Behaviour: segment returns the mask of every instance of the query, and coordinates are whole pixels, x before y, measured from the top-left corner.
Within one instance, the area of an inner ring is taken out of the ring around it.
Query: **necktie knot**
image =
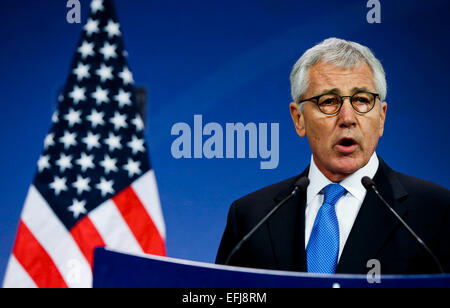
[[[324,203],[334,206],[341,197],[345,194],[346,190],[345,188],[338,184],[329,184],[323,189],[324,195]]]

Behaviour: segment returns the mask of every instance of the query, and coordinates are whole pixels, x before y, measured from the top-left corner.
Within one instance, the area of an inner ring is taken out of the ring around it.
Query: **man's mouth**
[[[358,146],[358,144],[356,140],[350,137],[344,137],[340,139],[339,140],[335,145],[336,150],[341,153],[344,154],[350,154],[354,152]]]

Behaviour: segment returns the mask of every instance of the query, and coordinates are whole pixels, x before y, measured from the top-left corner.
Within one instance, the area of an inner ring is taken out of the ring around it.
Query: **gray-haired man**
[[[381,64],[367,47],[356,43],[334,38],[330,38],[306,51],[294,66],[291,75],[291,85],[293,101],[290,105],[290,112],[299,137],[307,136],[312,152],[311,163],[302,174],[262,189],[235,201],[230,208],[227,224],[217,256],[216,263],[224,263],[234,246],[281,200],[290,194],[299,178],[305,176],[309,177],[310,183],[305,192],[297,194],[267,221],[243,246],[232,258],[230,264],[249,267],[321,273],[368,273],[368,260],[376,259],[380,262],[382,274],[439,273],[439,268],[427,253],[383,205],[373,192],[367,192],[360,180],[366,176],[372,178],[382,195],[436,254],[446,272],[450,272],[450,191],[432,183],[395,172],[375,153],[379,138],[383,135],[387,109],[385,73]]]

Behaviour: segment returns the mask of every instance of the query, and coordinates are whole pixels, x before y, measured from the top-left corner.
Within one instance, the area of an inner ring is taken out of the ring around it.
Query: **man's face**
[[[304,105],[303,113],[298,111],[298,105],[294,102],[290,104],[290,110],[298,134],[302,137],[307,136],[316,165],[327,178],[335,182],[339,181],[353,173],[367,164],[375,150],[379,139],[383,133],[387,105],[384,101],[380,107],[378,98],[374,107],[369,113],[359,114],[351,106],[349,98],[345,98],[341,109],[337,115],[327,115],[321,112],[316,103],[307,101]],[[352,68],[339,67],[329,63],[319,62],[309,69],[309,87],[304,96],[305,99],[331,92],[344,96],[351,96],[362,89],[366,91],[376,93],[372,70],[364,61],[357,66]]]

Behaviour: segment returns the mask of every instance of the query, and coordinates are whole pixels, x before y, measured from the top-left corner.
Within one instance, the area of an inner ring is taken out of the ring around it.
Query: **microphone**
[[[427,252],[432,258],[436,264],[439,269],[441,273],[445,274],[443,268],[438,259],[435,255],[425,243],[409,226],[393,209],[384,199],[378,191],[374,182],[370,177],[364,176],[361,181],[363,186],[369,191],[370,190],[374,192],[382,202],[389,210],[395,217],[404,227]]]
[[[288,201],[296,195],[300,191],[305,191],[310,182],[308,177],[304,176],[297,180],[295,187],[289,196],[288,196],[277,204],[250,232],[248,232],[242,239],[234,248],[228,256],[224,264],[224,265],[228,265],[232,258],[235,254],[241,247],[260,227],[264,223],[277,211]]]

